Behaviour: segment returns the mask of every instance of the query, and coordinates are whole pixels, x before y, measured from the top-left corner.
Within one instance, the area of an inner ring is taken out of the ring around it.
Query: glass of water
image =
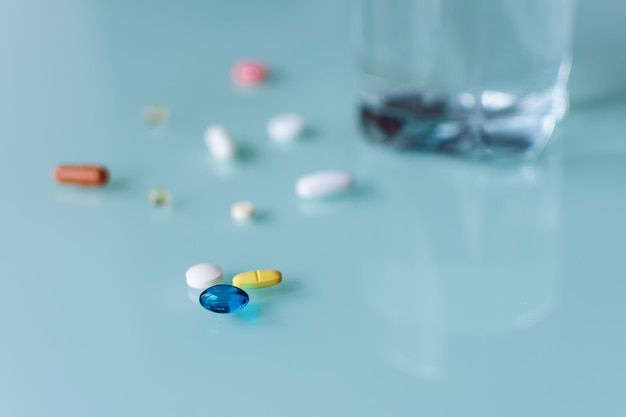
[[[367,136],[374,141],[397,147],[483,156],[496,155],[535,155],[548,142],[556,124],[565,114],[567,107],[567,82],[570,69],[574,0],[359,0],[359,55],[362,80],[360,103],[360,122]]]

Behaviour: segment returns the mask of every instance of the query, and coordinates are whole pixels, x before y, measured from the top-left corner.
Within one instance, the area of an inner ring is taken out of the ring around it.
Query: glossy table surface
[[[626,314],[625,221],[626,129],[626,52],[620,19],[626,7],[588,1],[580,4],[572,88],[572,109],[539,162],[512,166],[483,165],[446,157],[392,152],[365,144],[355,124],[356,73],[349,25],[350,3],[329,0],[137,1],[26,0],[0,2],[0,173],[3,201],[0,220],[0,415],[10,417],[43,416],[498,416],[626,416]],[[251,292],[251,304],[236,315],[216,315],[202,309],[185,285],[184,270],[197,262],[218,262],[228,277],[252,269],[277,268],[285,274],[282,285]],[[300,201],[293,192],[296,179],[303,174],[333,167],[353,171],[358,185],[352,194],[326,201]],[[110,187],[88,190],[60,186],[51,181],[50,170],[60,162],[101,162],[111,169]],[[269,116],[285,111],[303,113],[312,127],[302,140],[282,147],[268,140],[264,129]],[[231,64],[243,57],[261,57],[275,72],[270,83],[253,91],[240,91],[228,80]],[[223,164],[210,160],[202,140],[203,131],[212,122],[226,125],[242,147],[239,160]],[[161,130],[145,127],[140,110],[153,102],[168,107],[171,121]],[[260,213],[254,222],[236,225],[229,216],[230,205],[237,200],[253,200]],[[166,186],[173,194],[172,207],[152,208],[145,195],[152,186]]]

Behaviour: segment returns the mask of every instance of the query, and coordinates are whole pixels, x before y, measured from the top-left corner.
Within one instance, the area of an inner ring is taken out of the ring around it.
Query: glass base
[[[520,99],[508,94],[492,91],[485,91],[477,97],[467,94],[447,100],[418,93],[395,94],[373,100],[363,100],[360,109],[360,123],[365,133],[372,141],[398,148],[481,156],[534,156],[549,142],[557,121],[564,115],[567,101],[564,94],[556,94],[552,91],[530,95]]]

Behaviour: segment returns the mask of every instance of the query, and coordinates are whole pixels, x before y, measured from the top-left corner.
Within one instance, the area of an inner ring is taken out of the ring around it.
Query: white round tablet
[[[296,194],[302,198],[313,198],[326,197],[346,191],[352,186],[354,181],[352,175],[344,171],[334,170],[328,171],[321,171],[304,176],[299,179],[296,184]]]
[[[292,140],[301,135],[305,127],[305,121],[299,114],[281,114],[272,118],[268,123],[268,136],[272,139],[279,142],[284,142]]]
[[[186,281],[188,286],[197,289],[205,289],[220,283],[223,278],[223,272],[221,267],[217,265],[208,263],[204,263],[195,265],[189,268],[186,273]]]

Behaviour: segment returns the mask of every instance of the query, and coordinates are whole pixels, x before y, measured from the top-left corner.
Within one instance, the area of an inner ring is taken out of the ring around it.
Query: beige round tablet
[[[188,286],[197,289],[205,289],[220,283],[223,278],[223,272],[221,267],[215,264],[205,263],[195,265],[189,268],[186,273],[186,281]]]
[[[232,205],[231,210],[231,215],[233,219],[238,220],[243,220],[248,219],[254,216],[255,212],[255,206],[251,202],[245,201],[241,201]]]

